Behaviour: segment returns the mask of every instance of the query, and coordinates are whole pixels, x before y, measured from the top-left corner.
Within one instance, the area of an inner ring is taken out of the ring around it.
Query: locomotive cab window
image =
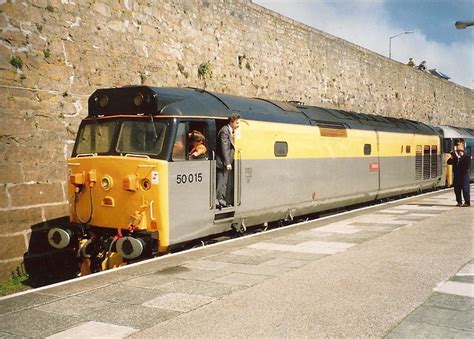
[[[172,161],[199,160],[208,160],[208,132],[207,123],[200,121],[194,121],[190,122],[180,122],[178,125],[176,136],[172,152]]]
[[[164,141],[166,126],[163,122],[154,122],[143,120],[138,121],[124,121],[121,126],[120,132],[117,145],[117,152],[124,154],[136,154],[153,155],[161,153]]]
[[[411,153],[411,146],[407,145],[406,144],[405,151],[407,154]]]
[[[76,154],[106,153],[110,151],[115,134],[118,127],[118,121],[113,121],[101,122],[95,121],[90,123],[82,125],[79,130],[74,152],[72,153]]]

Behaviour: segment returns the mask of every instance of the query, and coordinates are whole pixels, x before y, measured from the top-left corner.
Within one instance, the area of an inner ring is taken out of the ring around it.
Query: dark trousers
[[[224,201],[226,205],[233,205],[233,196],[234,182],[233,171],[229,171],[225,169],[221,169],[217,168],[217,187],[216,198],[221,205]]]
[[[461,191],[464,198],[464,201],[466,204],[470,204],[470,180],[469,175],[465,175],[461,178],[455,178],[458,180],[455,180],[454,185],[454,189],[456,197],[456,200],[458,204],[462,204],[462,202]]]

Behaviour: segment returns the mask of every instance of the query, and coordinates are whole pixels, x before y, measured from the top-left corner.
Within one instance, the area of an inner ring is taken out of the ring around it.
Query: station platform
[[[238,337],[301,337],[474,338],[474,302],[473,207],[455,207],[454,191],[449,189],[348,212],[202,247],[54,285],[0,298],[0,338],[40,337],[53,338],[117,338],[196,337],[215,338]]]

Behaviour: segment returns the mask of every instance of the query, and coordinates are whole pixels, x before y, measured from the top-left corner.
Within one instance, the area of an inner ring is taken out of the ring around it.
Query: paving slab
[[[159,288],[165,294],[174,293],[178,293],[196,295],[206,296],[216,298],[220,298],[233,293],[243,288],[242,286],[232,285],[210,281],[179,280],[179,281],[172,282],[164,285]]]
[[[91,292],[87,292],[80,295],[83,297],[89,299],[93,299],[116,303],[128,304],[132,304],[139,305],[146,301],[157,297],[163,294],[157,289],[148,289],[118,284],[111,288],[105,287],[95,290]]]
[[[230,264],[220,269],[220,271],[226,272],[239,273],[249,274],[262,275],[275,276],[279,276],[291,270],[291,268],[287,267],[281,267],[262,265],[254,265],[234,264]]]
[[[247,286],[252,286],[260,283],[266,280],[271,279],[271,276],[265,275],[248,274],[238,273],[231,273],[224,276],[214,280],[214,282],[234,285]]]
[[[257,243],[250,246],[251,248],[262,249],[266,249],[275,251],[294,252],[298,253],[321,254],[335,254],[343,251],[347,248],[356,244],[348,244],[348,247],[330,246],[329,241],[327,245],[322,242],[310,242],[294,245],[288,245],[266,242]]]
[[[470,263],[463,267],[456,275],[457,276],[474,276],[474,264]]]
[[[436,292],[428,299],[424,305],[429,306],[460,311],[470,311],[474,310],[474,298],[467,297],[449,294],[440,293]]]
[[[213,256],[206,259],[212,261],[223,263],[244,264],[251,264],[256,265],[268,261],[274,258],[268,255],[264,256],[258,256],[240,255],[234,252]],[[221,266],[224,267],[226,266]]]
[[[93,298],[77,297],[71,297],[49,303],[43,306],[35,307],[35,309],[41,311],[50,313],[63,315],[70,316],[79,316],[84,315],[90,313],[92,310],[112,304],[109,302]]]
[[[298,260],[283,258],[275,258],[275,259],[265,262],[259,265],[270,266],[282,267],[291,268],[298,268],[308,264],[312,262],[311,261],[305,260]]]
[[[76,317],[54,314],[32,309],[21,311],[0,316],[0,331],[14,334],[25,337],[45,337],[52,335],[75,325],[83,322],[83,319]]]
[[[440,326],[433,324],[420,323],[412,321],[406,321],[394,331],[385,338],[390,339],[432,339],[436,338],[445,339],[472,339],[474,336],[474,332],[468,331],[447,327]]]
[[[460,311],[429,306],[420,306],[409,318],[409,320],[420,323],[424,323],[433,325],[453,328],[461,330],[474,332],[474,310]]]
[[[90,338],[113,339],[124,338],[137,331],[138,330],[128,327],[91,321],[85,323],[48,337],[45,339],[77,339]]]
[[[136,329],[145,329],[177,316],[182,313],[180,312],[165,309],[146,307],[141,305],[119,304],[121,303],[98,308],[91,312],[87,316],[82,317],[82,321],[86,320],[93,321],[115,325],[128,327]]]
[[[215,298],[206,296],[180,293],[169,293],[164,295],[141,304],[146,307],[166,309],[174,311],[184,312],[188,312],[204,305],[210,303],[215,300]]]
[[[442,293],[451,294],[469,297],[474,299],[474,284],[460,282],[452,281],[446,281],[442,286],[435,288],[435,291]]]
[[[183,265],[181,266],[189,268],[193,269],[210,270],[217,270],[224,267],[228,266],[229,264],[228,262],[224,262],[212,260],[198,260],[196,261],[190,262]],[[216,259],[216,256],[212,258]]]
[[[472,285],[474,284],[474,276],[468,275],[456,275],[449,280],[454,281],[465,283],[468,283]]]
[[[179,278],[168,275],[164,275],[159,273],[151,273],[134,278],[123,282],[122,284],[128,286],[136,287],[141,288],[149,288],[147,289],[159,288],[164,285],[171,282],[178,280]]]
[[[133,275],[127,272],[120,270],[121,271],[112,272],[105,274],[92,275],[69,281],[67,284],[61,284],[54,286],[42,291],[43,294],[58,296],[62,297],[81,293],[103,287],[112,285],[116,283],[125,281],[134,277]]]
[[[59,299],[59,297],[41,293],[31,293],[27,294],[21,295],[15,297],[10,296],[10,297],[1,301],[0,306],[0,316],[8,313],[25,309],[40,305],[46,304],[54,301]]]

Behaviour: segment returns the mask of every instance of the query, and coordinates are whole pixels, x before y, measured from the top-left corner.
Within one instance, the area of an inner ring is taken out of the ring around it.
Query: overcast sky
[[[415,33],[402,35],[392,39],[392,59],[406,63],[411,56],[417,65],[425,59],[428,70],[435,68],[450,77],[451,81],[470,88],[474,88],[474,27],[469,27],[463,30],[455,29],[454,22],[460,20],[474,20],[474,0],[287,0],[252,0],[257,4],[303,23],[361,46],[387,57],[389,53],[389,37],[407,31],[415,31]]]

